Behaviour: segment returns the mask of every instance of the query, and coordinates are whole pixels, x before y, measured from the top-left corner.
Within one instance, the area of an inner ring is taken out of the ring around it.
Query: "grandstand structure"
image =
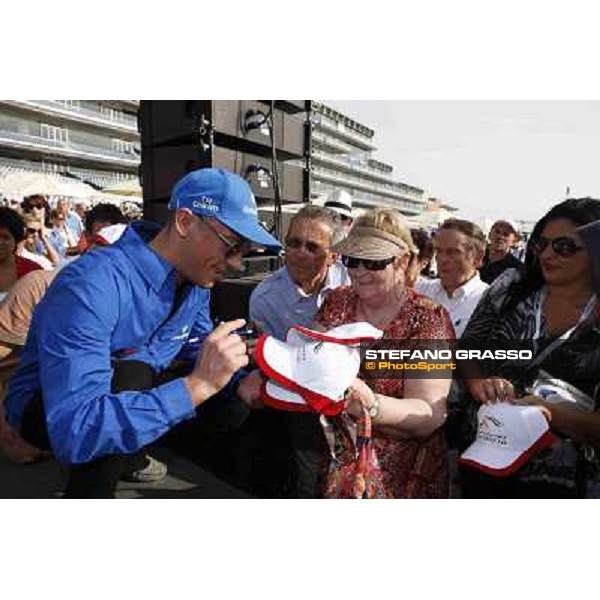
[[[0,176],[25,171],[48,173],[87,184],[98,190],[138,177],[141,155],[138,121],[139,100],[5,100],[0,102]],[[351,193],[358,208],[381,206],[394,208],[408,216],[420,214],[425,207],[424,190],[396,179],[392,166],[375,159],[374,130],[321,102],[312,101],[310,114],[311,124],[311,200],[319,202],[335,189],[343,189]]]

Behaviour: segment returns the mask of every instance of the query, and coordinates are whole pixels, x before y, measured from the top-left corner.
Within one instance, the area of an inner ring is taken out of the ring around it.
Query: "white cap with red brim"
[[[313,410],[329,416],[340,413],[344,407],[343,399],[346,391],[357,376],[360,366],[360,341],[373,341],[382,337],[383,332],[366,323],[355,323],[336,328],[324,333],[300,327],[293,327],[288,332],[286,343],[266,335],[259,338],[255,351],[255,359],[262,372],[276,384],[295,395],[285,394],[267,383],[264,396],[265,404],[273,406],[276,402],[301,405],[298,395]]]
[[[537,406],[522,406],[505,403],[483,404],[478,411],[478,431],[476,441],[457,459],[460,464],[475,468],[493,476],[504,477],[512,475],[537,453],[553,444],[555,438],[542,411]]]

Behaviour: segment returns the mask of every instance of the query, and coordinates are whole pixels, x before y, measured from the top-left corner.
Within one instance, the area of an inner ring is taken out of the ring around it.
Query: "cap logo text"
[[[209,212],[219,212],[220,208],[218,204],[216,204],[214,200],[209,197],[203,196],[198,199],[193,201],[192,206],[194,209],[198,209]]]

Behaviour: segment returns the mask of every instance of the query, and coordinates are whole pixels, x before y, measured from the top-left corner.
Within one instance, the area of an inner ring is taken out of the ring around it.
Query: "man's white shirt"
[[[473,277],[460,287],[459,286],[450,297],[442,285],[441,279],[428,280],[420,277],[415,286],[415,291],[427,296],[448,310],[454,327],[457,338],[461,337],[468,323],[470,318],[483,294],[489,286],[481,281],[478,271]]]

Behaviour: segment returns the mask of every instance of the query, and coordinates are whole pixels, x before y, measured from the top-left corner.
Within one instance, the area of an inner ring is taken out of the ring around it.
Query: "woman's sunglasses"
[[[380,271],[384,269],[395,260],[395,257],[377,260],[357,258],[343,255],[341,259],[344,266],[350,269],[357,269],[361,263],[364,268],[370,271]]]
[[[583,246],[578,245],[576,241],[572,238],[563,236],[552,239],[541,236],[532,241],[532,249],[535,254],[540,255],[550,244],[555,254],[563,258],[568,258],[574,256],[579,251],[583,249]]]

